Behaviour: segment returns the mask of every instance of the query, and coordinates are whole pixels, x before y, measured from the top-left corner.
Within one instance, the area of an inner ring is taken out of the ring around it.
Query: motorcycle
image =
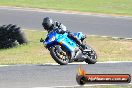
[[[45,48],[47,48],[50,52],[50,54],[52,57],[58,64],[63,65],[67,65],[68,63],[75,62],[82,62],[84,61],[89,64],[95,64],[97,60],[97,56],[96,52],[90,47],[91,46],[85,45],[85,49],[81,49],[83,48],[79,46],[73,39],[69,38],[68,33],[65,32],[64,34],[59,34],[57,31],[53,30],[49,32],[46,37],[44,41],[41,37],[40,42],[42,42],[44,44]],[[81,41],[83,42],[84,41],[83,38],[84,36],[82,32],[76,32],[78,33],[73,33],[73,35]],[[72,55],[74,52],[74,59],[72,59]]]

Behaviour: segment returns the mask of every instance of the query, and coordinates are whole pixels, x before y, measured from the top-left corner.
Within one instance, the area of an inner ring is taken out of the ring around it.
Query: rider
[[[55,21],[54,23],[53,20],[51,18],[47,17],[46,16],[43,20],[42,25],[45,30],[49,32],[48,33],[53,30],[56,29],[57,29],[58,33],[62,34],[66,32],[68,33],[68,37],[75,41],[79,46],[82,46],[80,47],[84,50],[85,49],[85,45],[81,42],[87,37],[85,36],[83,37],[81,41],[74,36],[69,30],[67,30],[65,26],[59,22]]]

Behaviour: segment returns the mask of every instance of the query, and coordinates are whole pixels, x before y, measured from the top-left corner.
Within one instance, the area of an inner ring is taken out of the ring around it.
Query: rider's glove
[[[58,21],[55,21],[55,25],[59,28],[60,28],[61,23],[57,22]]]

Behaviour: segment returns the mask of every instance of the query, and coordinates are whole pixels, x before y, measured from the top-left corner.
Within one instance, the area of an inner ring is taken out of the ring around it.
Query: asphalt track
[[[4,8],[1,7],[0,10],[0,25],[5,24],[10,24],[8,23],[16,24],[22,27],[22,28],[31,29],[39,30],[43,30],[42,26],[41,25],[43,17],[49,16],[49,17],[53,18],[53,20],[59,21],[63,23],[63,24],[67,26],[67,29],[71,30],[76,32],[79,31],[90,34],[97,35],[111,36],[118,37],[132,38],[132,17],[123,17],[105,16],[101,16],[87,15],[71,14],[51,12],[41,11],[43,12],[39,11],[25,10],[14,9],[10,7]]]
[[[80,65],[67,65],[63,66],[57,65],[20,65],[16,66],[11,66],[1,67],[0,70],[0,88],[29,88],[46,87],[64,86],[73,86],[78,85],[76,81],[76,77],[77,69],[79,66]],[[132,62],[123,62],[121,63],[98,63],[93,65],[83,64],[82,66],[86,71],[87,74],[91,74],[92,73],[96,74],[101,74],[103,73],[108,74],[112,73],[113,74],[119,74],[123,73],[124,74],[128,74],[132,75]]]
[[[132,18],[130,17],[122,17],[102,16],[83,15],[75,14],[65,14],[61,13],[43,12],[30,11],[18,10],[14,10],[7,8],[0,8],[0,25],[5,24],[10,24],[8,23],[16,24],[22,27],[23,28],[41,30],[43,30],[42,25],[41,27],[42,18],[46,16],[50,16],[51,17],[55,20],[60,21],[66,25],[69,30],[76,31],[81,31],[85,33],[97,35],[115,36],[118,37],[127,37],[132,38]],[[75,78],[77,70],[78,65],[69,65],[65,66],[55,65],[19,65],[15,66],[11,66],[1,67],[0,70],[0,88],[32,88],[43,87],[64,86],[72,86],[77,85]],[[132,62],[124,62],[122,63],[98,63],[93,65],[89,65],[85,64],[81,66],[86,70],[87,73],[107,73],[105,74],[112,73],[124,73],[132,75]]]

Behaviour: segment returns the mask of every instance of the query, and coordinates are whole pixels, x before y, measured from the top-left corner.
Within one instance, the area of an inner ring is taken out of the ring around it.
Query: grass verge
[[[0,0],[0,5],[3,6],[12,6],[27,7],[38,8],[49,9],[66,10],[78,11],[87,12],[105,13],[110,14],[115,14],[128,15],[132,15],[132,0]]]
[[[44,36],[45,36],[46,32],[36,31],[24,30],[25,33],[29,41],[30,42],[26,45],[23,45],[17,46],[13,48],[7,49],[1,49],[0,52],[0,64],[37,64],[50,63],[54,63],[54,61],[51,57],[48,51],[44,48],[42,43],[39,42],[40,38]],[[98,61],[132,61],[132,46],[132,40],[123,40],[108,38],[103,38],[99,36],[88,36],[87,40],[86,38],[87,44],[88,44],[94,48],[98,55]]]

